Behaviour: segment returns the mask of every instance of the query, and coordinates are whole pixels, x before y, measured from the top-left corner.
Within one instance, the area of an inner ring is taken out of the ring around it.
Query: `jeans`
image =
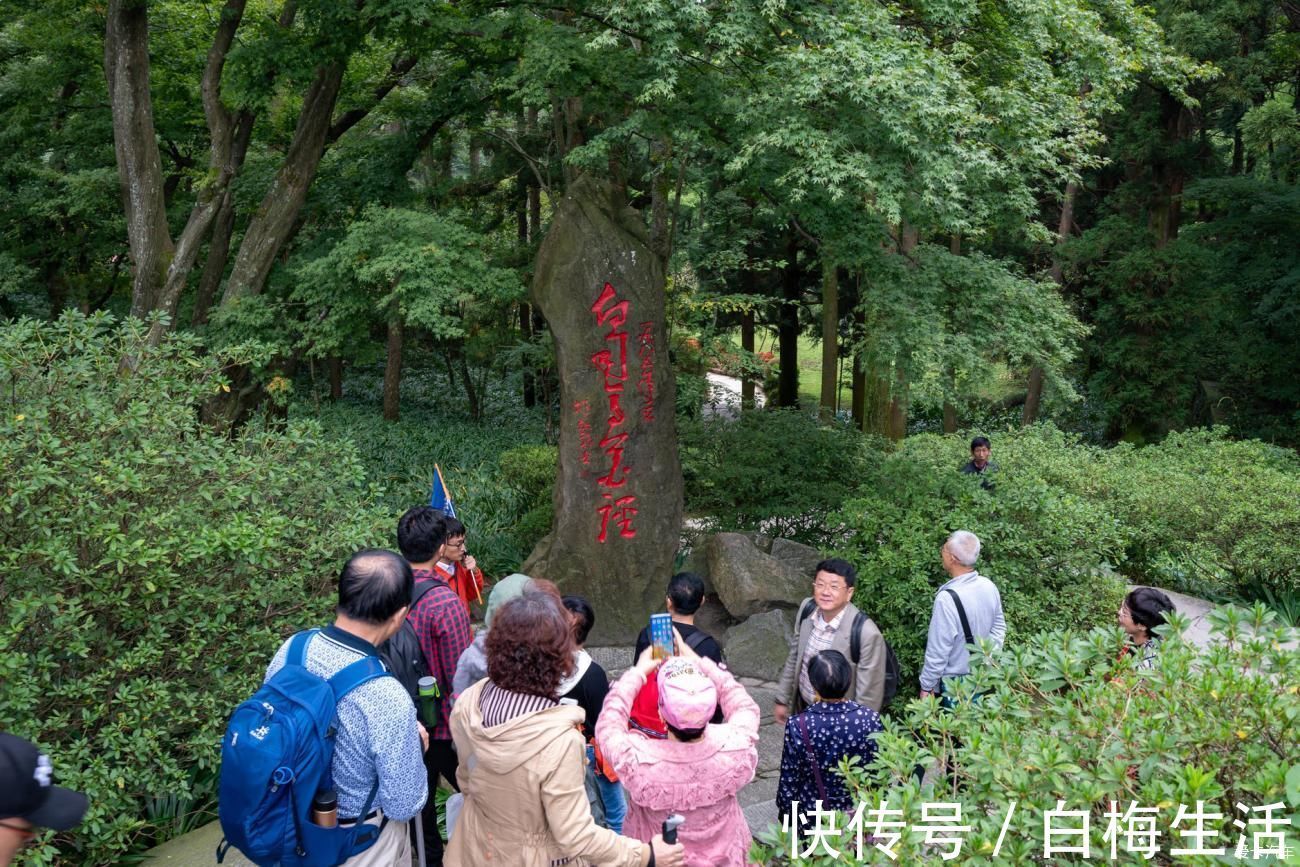
[[[605,811],[605,821],[606,827],[615,832],[621,834],[626,813],[626,799],[621,783],[609,781],[596,768],[595,775],[597,785]],[[595,767],[594,750],[589,744],[586,749],[588,761]]]

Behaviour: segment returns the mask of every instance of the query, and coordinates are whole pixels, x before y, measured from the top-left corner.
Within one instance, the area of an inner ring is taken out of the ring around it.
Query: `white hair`
[[[959,530],[952,533],[945,543],[950,553],[959,564],[972,568],[978,560],[981,547],[980,541],[976,535],[968,531]]]

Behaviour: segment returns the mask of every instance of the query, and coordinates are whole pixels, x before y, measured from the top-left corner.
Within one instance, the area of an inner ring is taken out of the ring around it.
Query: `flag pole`
[[[479,587],[482,581],[481,570],[476,569],[471,572],[471,577],[475,592],[477,602],[482,605],[483,601]],[[435,470],[440,484],[442,488],[445,502],[451,504],[452,500],[446,484],[444,475],[441,473],[440,466],[435,461]],[[473,575],[475,571],[479,575]]]

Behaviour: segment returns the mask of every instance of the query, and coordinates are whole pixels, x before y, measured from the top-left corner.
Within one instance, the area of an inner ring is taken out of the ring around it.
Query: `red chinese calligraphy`
[[[583,400],[574,402],[572,406],[574,413],[578,416],[579,452],[581,463],[585,466],[590,466],[591,458],[590,453],[594,443],[591,425],[587,418],[590,414],[590,401]]]
[[[602,493],[606,503],[597,508],[601,521],[597,541],[606,543],[611,518],[619,528],[619,536],[632,539],[637,534],[632,522],[637,513],[635,495],[625,493],[616,499],[611,492],[627,486],[630,470],[622,461],[629,432],[621,429],[627,421],[622,402],[628,371],[628,333],[625,328],[630,306],[627,300],[618,301],[615,288],[607,282],[590,309],[598,326],[607,328],[604,338],[606,346],[591,355],[592,366],[601,373],[607,401],[606,431],[598,444],[611,462],[608,471],[597,478],[597,484],[608,490]],[[589,448],[591,432],[588,425],[587,434]],[[580,423],[579,432],[581,446],[583,431]],[[589,451],[583,450],[585,465]]]
[[[613,500],[597,508],[601,516],[601,527],[596,540],[601,543],[606,543],[609,522],[613,520],[619,527],[619,534],[624,538],[635,538],[636,532],[632,525],[632,521],[638,512],[635,506],[636,496],[627,495],[614,500],[610,494],[604,494],[606,500]]]
[[[638,340],[638,357],[641,367],[637,390],[642,399],[641,410],[641,415],[644,421],[653,423],[654,417],[653,405],[654,401],[654,387],[653,383],[655,346],[652,321],[641,322],[641,329]]]

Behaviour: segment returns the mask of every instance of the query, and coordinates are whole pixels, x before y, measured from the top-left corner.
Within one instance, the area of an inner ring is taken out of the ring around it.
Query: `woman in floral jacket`
[[[849,811],[855,807],[837,768],[843,758],[857,755],[864,765],[873,760],[876,749],[874,734],[884,729],[879,716],[874,710],[844,698],[850,685],[852,670],[848,660],[837,650],[824,650],[808,661],[809,680],[817,695],[818,701],[787,721],[776,803],[783,822],[797,809],[802,827],[808,827],[806,816],[812,813],[819,800],[823,810]]]

